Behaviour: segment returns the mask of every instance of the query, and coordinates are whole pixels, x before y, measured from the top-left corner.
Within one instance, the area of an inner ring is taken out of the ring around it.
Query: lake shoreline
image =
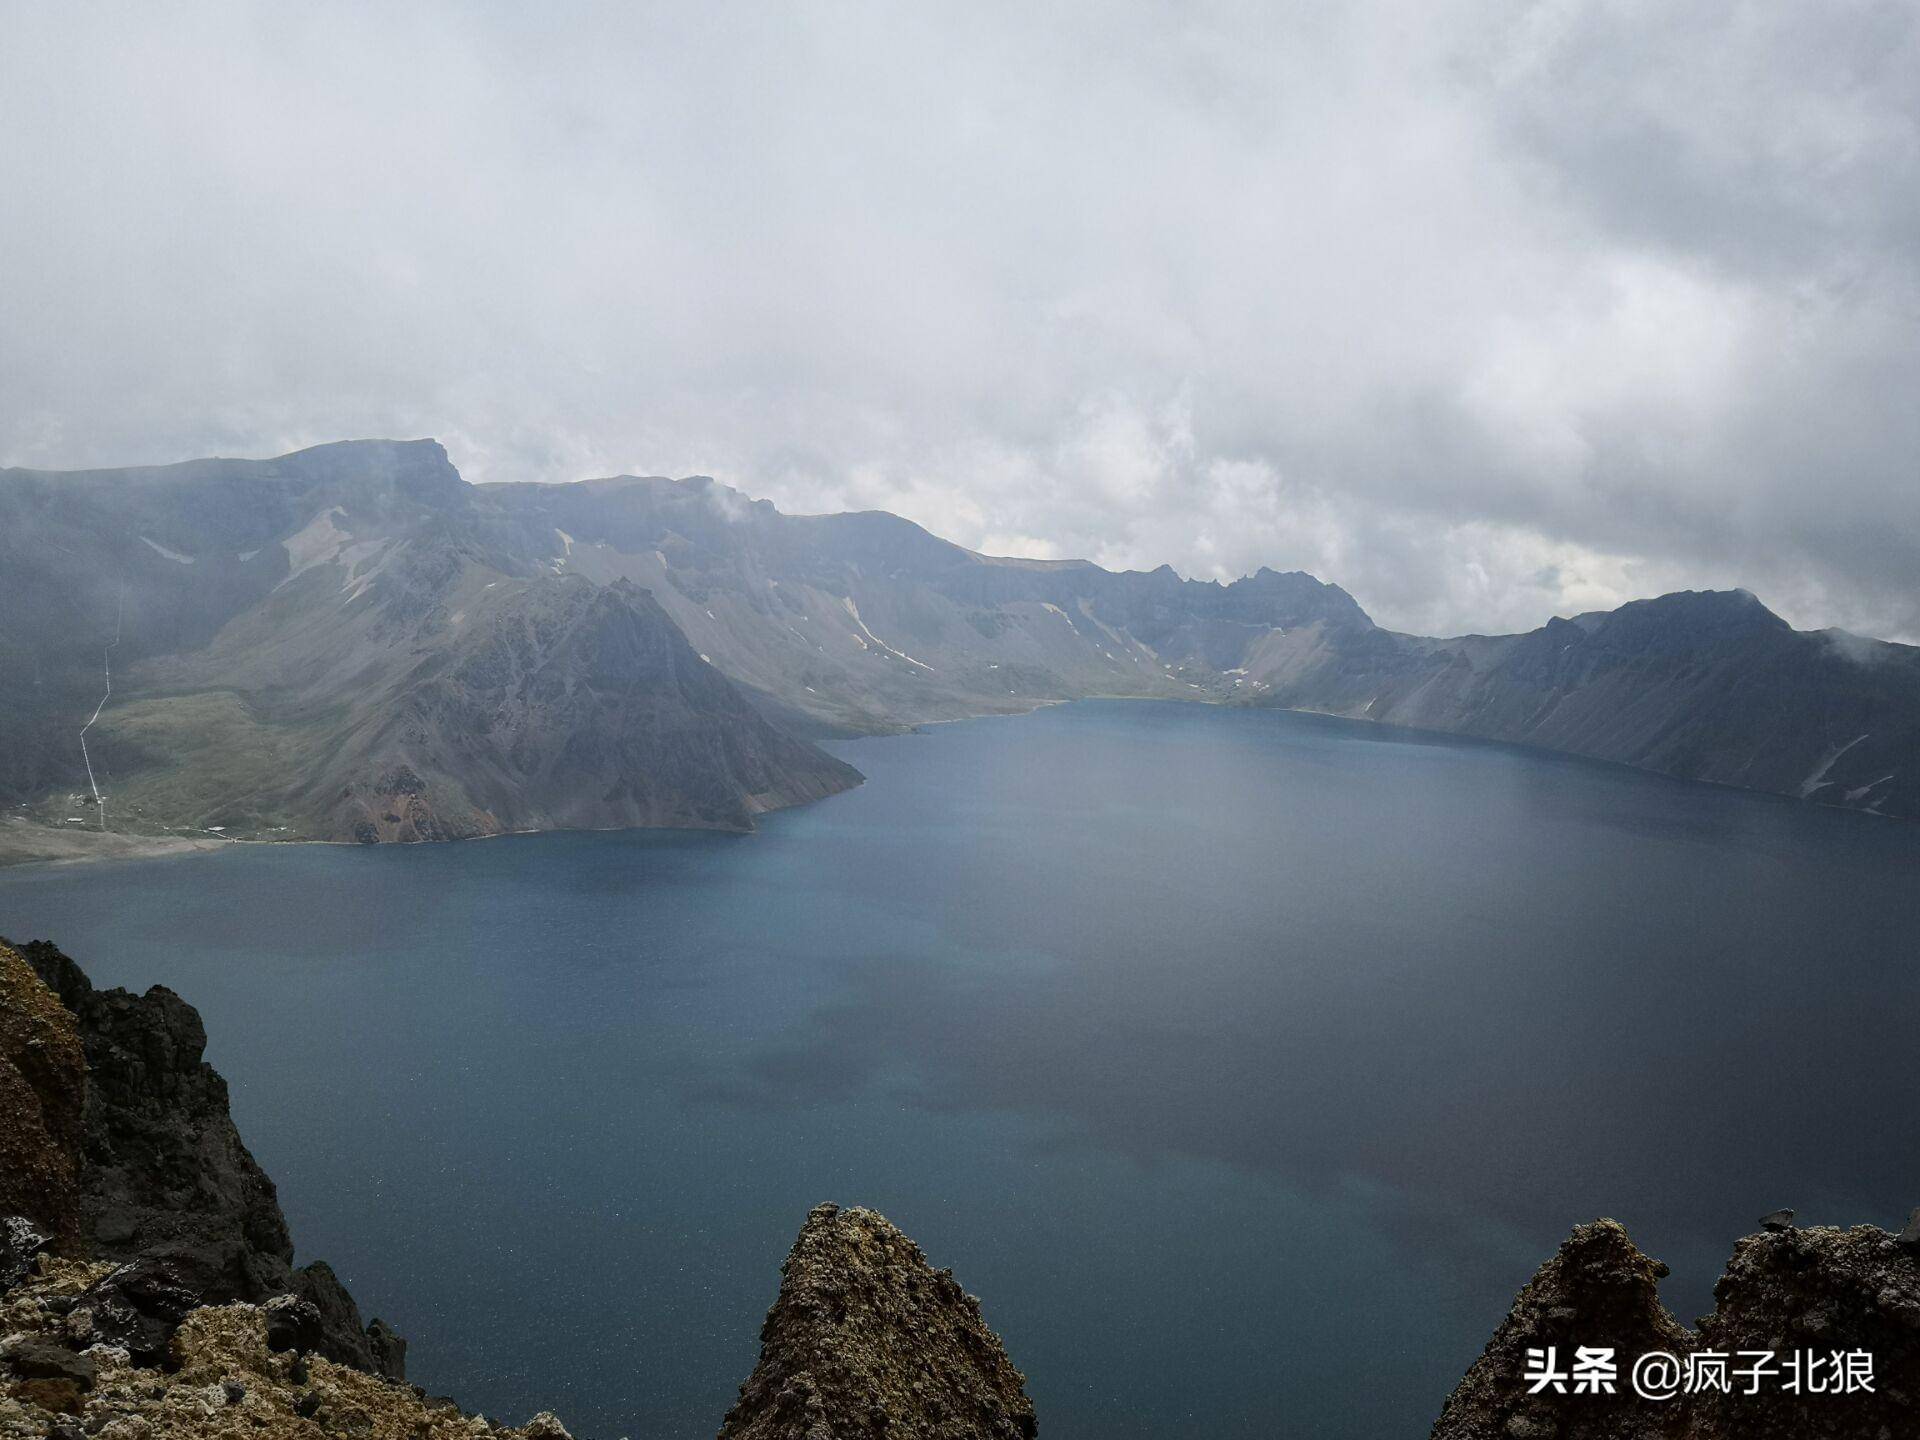
[[[1021,719],[1076,704],[1111,703],[1208,708],[1240,712],[1298,715],[1345,722],[1413,742],[1488,746],[1538,757],[1626,771],[1684,786],[1703,786],[1826,811],[1863,815],[1879,820],[1901,822],[1905,817],[1824,800],[1815,795],[1796,796],[1709,778],[1683,776],[1627,762],[1565,750],[1438,729],[1410,726],[1327,710],[1204,698],[1110,695],[1038,700],[1031,707],[919,721],[899,728],[835,736],[839,744],[894,738],[977,721]],[[210,853],[231,845],[305,845],[360,846],[360,841],[314,838],[260,839],[218,836],[165,836],[68,829],[14,817],[0,818],[0,872],[30,866],[65,866]],[[413,843],[440,844],[545,834],[612,833],[626,830],[703,833],[715,827],[664,825],[596,827],[536,827]],[[767,814],[808,807],[837,797],[828,795],[760,812]]]

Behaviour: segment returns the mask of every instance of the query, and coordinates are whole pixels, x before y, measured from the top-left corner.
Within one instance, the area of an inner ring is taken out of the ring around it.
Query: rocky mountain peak
[[[470,506],[472,487],[463,479],[438,440],[426,439],[409,441],[365,440],[335,442],[295,452],[270,463],[278,473],[310,486],[307,501],[309,509],[335,503],[368,516],[403,518],[423,512],[463,512]]]
[[[877,1212],[823,1204],[811,1211],[782,1269],[781,1290],[763,1325],[761,1357],[721,1429],[722,1440],[817,1440],[824,1436],[883,1435],[893,1440],[1030,1440],[1037,1430],[1024,1379],[982,1317],[979,1302],[963,1291],[949,1270],[934,1270],[918,1247]]]
[[[1373,628],[1373,621],[1347,591],[1304,571],[1279,572],[1264,566],[1250,576],[1235,582],[1226,588],[1260,598],[1276,607],[1276,613],[1291,617],[1296,624],[1318,619],[1356,627]]]
[[[1597,633],[1605,640],[1630,647],[1657,646],[1669,648],[1688,644],[1721,642],[1751,637],[1790,633],[1791,627],[1749,591],[1737,589],[1725,591],[1684,591],[1627,603],[1611,614]]]
[[[1448,1399],[1433,1432],[1434,1440],[1617,1440],[1665,1435],[1663,1411],[1628,1394],[1579,1396],[1527,1394],[1528,1352],[1551,1350],[1571,1364],[1578,1347],[1611,1348],[1623,1369],[1644,1352],[1675,1352],[1688,1344],[1688,1335],[1658,1301],[1658,1283],[1669,1271],[1640,1252],[1619,1223],[1603,1218],[1578,1228],[1522,1290],[1483,1354]]]

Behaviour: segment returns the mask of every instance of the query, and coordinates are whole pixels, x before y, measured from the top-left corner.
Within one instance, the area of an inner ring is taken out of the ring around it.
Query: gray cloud
[[[705,472],[792,509],[880,505],[974,546],[1230,576],[1268,562],[1337,578],[1386,623],[1426,630],[1506,629],[1676,586],[1746,584],[1795,621],[1920,639],[1920,27],[1909,3],[1358,3],[1347,5],[836,7],[8,7],[0,89],[0,463],[76,466],[279,449],[353,434],[439,435],[472,479]]]

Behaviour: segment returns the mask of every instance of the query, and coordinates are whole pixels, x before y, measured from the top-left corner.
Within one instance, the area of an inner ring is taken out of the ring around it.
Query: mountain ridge
[[[615,477],[570,485],[501,487],[512,508],[530,508],[566,537],[566,567],[605,578],[623,574],[650,588],[698,648],[777,712],[826,731],[863,732],[1097,695],[1242,701],[1495,740],[1890,815],[1920,816],[1920,649],[1831,631],[1796,631],[1745,590],[1672,592],[1507,635],[1419,637],[1383,629],[1338,585],[1266,567],[1232,582],[1182,579],[1171,567],[1113,573],[1087,561],[1028,561],[978,555],[885,512],[791,517],[705,478]],[[859,686],[847,677],[870,657],[847,651],[849,641],[863,651],[880,642],[894,663]],[[813,613],[842,595],[856,604],[850,620]],[[791,613],[768,615],[775,595]]]
[[[1265,567],[1233,582],[978,554],[885,511],[793,516],[709,478],[607,477],[563,484],[467,483],[436,441],[339,441],[267,460],[212,459],[118,470],[0,472],[0,589],[15,598],[0,643],[0,798],[8,815],[76,831],[385,841],[456,838],[514,830],[668,824],[746,830],[763,811],[830,795],[859,777],[810,742],[1095,696],[1202,700],[1290,708],[1524,745],[1888,815],[1920,816],[1920,648],[1789,626],[1746,591],[1676,592],[1502,636],[1418,637],[1384,629],[1339,585]]]

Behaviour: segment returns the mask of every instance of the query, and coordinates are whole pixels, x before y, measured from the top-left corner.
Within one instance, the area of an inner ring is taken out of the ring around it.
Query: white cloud
[[[706,472],[790,508],[890,507],[972,546],[1229,576],[1265,563],[1338,579],[1386,623],[1429,630],[1499,629],[1675,585],[1746,583],[1795,620],[1920,637],[1920,415],[1920,48],[1908,5],[1363,2],[1348,6],[750,7],[17,7],[0,67],[0,463],[72,466],[273,450],[355,434],[439,435],[474,479]]]

